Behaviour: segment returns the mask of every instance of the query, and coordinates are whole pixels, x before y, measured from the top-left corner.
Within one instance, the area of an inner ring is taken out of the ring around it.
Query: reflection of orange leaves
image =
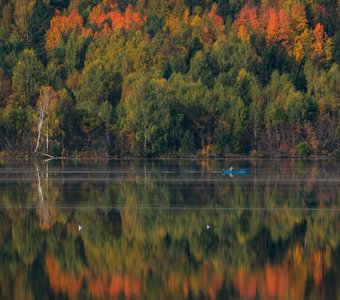
[[[189,295],[190,289],[189,284],[187,280],[184,280],[183,285],[183,293],[186,299]]]
[[[124,294],[126,297],[130,297],[132,295],[136,295],[139,291],[139,285],[137,281],[135,282],[131,280],[125,275],[124,278],[124,289],[123,287]]]
[[[124,285],[124,281],[122,277],[117,275],[116,275],[112,277],[111,280],[109,288],[109,293],[111,297],[119,295],[119,294],[122,289]]]
[[[215,299],[217,295],[221,290],[223,286],[224,278],[223,274],[219,273],[218,273],[213,276],[210,284],[209,285],[208,291],[209,293],[210,299]]]
[[[61,270],[59,265],[56,259],[52,255],[47,255],[45,259],[46,271],[49,276],[50,280],[50,286],[56,293],[65,294],[71,299],[76,299],[79,292],[81,288],[82,282],[82,276],[77,276],[73,274],[70,274]]]
[[[188,277],[182,278],[181,274],[173,271],[169,273],[167,281],[167,286],[169,291],[174,294],[178,293],[182,293],[186,297],[188,296],[190,291],[195,295],[199,295],[201,294],[208,295],[210,299],[215,299],[221,290],[223,286],[224,280],[224,273],[223,269],[217,270],[210,265],[204,265],[200,270],[199,274],[195,273]]]
[[[303,296],[307,277],[300,273],[301,269],[293,269],[286,263],[277,265],[273,265],[268,263],[262,271],[253,272],[249,271],[244,267],[240,267],[236,275],[236,279],[234,283],[237,288],[239,295],[243,298],[253,299],[257,297],[261,299],[271,299],[275,298],[282,299],[288,298],[293,299],[299,299],[299,297]],[[294,281],[294,276],[298,276],[303,279],[299,281]]]
[[[132,296],[137,296],[140,292],[141,288],[141,284],[139,279],[130,279],[126,274],[123,276],[116,274],[111,277],[111,279],[104,275],[104,276],[97,278],[88,277],[89,285],[89,291],[91,296],[98,299],[113,298],[117,297],[121,294],[128,298]]]
[[[122,276],[116,275],[114,275],[111,279],[109,287],[109,293],[110,297],[116,297],[121,293],[122,293],[127,297],[136,296],[140,293],[141,289],[141,283],[139,279],[131,279],[126,275]]]
[[[240,268],[237,273],[236,280],[236,285],[238,289],[240,296],[244,298],[255,298],[256,294],[256,288],[257,284],[256,279],[254,276],[250,275],[249,274],[248,270],[244,267],[240,267]]]
[[[131,280],[130,284],[130,288],[131,294],[136,296],[137,295],[140,293],[142,287],[141,282],[139,279],[133,279],[135,280]]]
[[[265,291],[265,295],[269,297],[269,298],[273,298],[276,295],[277,291],[277,287],[278,283],[277,279],[277,269],[268,264],[267,263],[265,270],[265,286],[264,284],[263,290]]]
[[[301,245],[297,245],[293,250],[293,262],[295,267],[296,265],[296,267],[301,265],[303,256],[303,249]]]
[[[209,269],[209,266],[205,265],[203,266],[202,267],[200,271],[202,280],[204,281],[202,282],[208,282],[210,277],[211,273]]]
[[[314,284],[318,286],[321,283],[323,275],[323,269],[322,258],[322,254],[320,250],[316,250],[312,255],[312,259],[311,257],[312,262],[313,274],[313,278]]]
[[[101,299],[105,298],[105,288],[107,285],[105,278],[98,278],[94,279],[91,279],[89,282],[89,291],[90,295],[96,298],[101,298]]]
[[[290,272],[291,270],[287,264],[283,264],[285,265],[280,265],[273,267],[275,268],[276,284],[276,291],[278,298],[283,299],[286,295],[287,297],[287,293],[293,284],[293,283],[290,277]]]
[[[173,272],[170,272],[168,279],[168,288],[170,292],[174,291],[178,289],[179,282],[178,279],[178,274]]]
[[[222,268],[220,269],[213,268],[211,265],[203,265],[200,271],[200,281],[204,287],[207,287],[207,291],[210,299],[215,299],[221,289],[222,289],[224,280],[224,271]]]
[[[248,284],[244,286],[243,293],[240,295],[243,295],[248,298],[254,298],[256,295],[256,278],[252,277],[248,282]]]
[[[101,276],[94,276],[92,273],[85,269],[78,276],[62,270],[57,260],[52,255],[46,255],[45,261],[46,271],[49,277],[51,287],[56,294],[61,294],[66,295],[71,299],[77,299],[82,286],[83,280],[87,278],[89,293],[92,297],[98,299],[115,298],[122,294],[127,298],[139,296],[142,286],[140,279],[132,279],[127,275],[113,274],[111,277],[105,274]]]

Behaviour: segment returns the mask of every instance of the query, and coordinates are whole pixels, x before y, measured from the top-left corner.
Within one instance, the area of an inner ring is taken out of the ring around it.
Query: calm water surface
[[[99,162],[59,161],[42,162],[0,161],[0,299],[258,299],[340,299],[340,164],[336,162],[315,162],[282,160],[234,161],[202,161],[166,160],[162,161],[103,161]],[[251,168],[248,176],[222,176],[222,169],[230,166]]]

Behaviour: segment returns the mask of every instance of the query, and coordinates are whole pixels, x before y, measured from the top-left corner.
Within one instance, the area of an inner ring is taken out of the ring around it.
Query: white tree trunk
[[[37,143],[35,148],[34,153],[36,153],[39,147],[40,140],[43,123],[45,116],[48,112],[50,108],[49,108],[51,101],[56,100],[57,96],[54,91],[52,87],[48,86],[42,86],[40,89],[40,95],[37,104],[37,109],[39,109],[40,110],[38,126],[38,134]],[[48,127],[47,130],[46,143],[47,151],[48,149]]]
[[[41,182],[40,178],[39,169],[37,165],[36,166],[37,173],[38,185],[38,189],[40,204],[44,203],[44,198],[42,190]]]
[[[49,139],[48,130],[48,126],[47,126],[46,141],[46,151],[48,154],[49,146]]]
[[[34,152],[35,154],[37,151],[39,146],[41,134],[42,125],[43,125],[44,116],[44,112],[43,109],[40,113],[40,116],[38,126],[38,136],[36,146]]]

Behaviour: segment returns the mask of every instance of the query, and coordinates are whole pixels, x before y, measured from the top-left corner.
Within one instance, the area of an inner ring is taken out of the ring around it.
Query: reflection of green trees
[[[46,284],[56,293],[66,294],[69,298],[88,294],[92,297],[107,297],[121,293],[156,299],[172,294],[174,298],[193,297],[212,297],[218,293],[228,296],[232,294],[251,295],[251,283],[255,282],[259,294],[266,295],[268,286],[261,281],[261,277],[280,278],[294,278],[298,276],[298,271],[304,274],[296,283],[298,292],[304,291],[307,281],[314,282],[315,286],[310,293],[314,295],[318,285],[324,287],[339,274],[339,212],[321,210],[325,208],[337,208],[339,201],[339,187],[335,184],[320,185],[317,180],[326,175],[329,166],[322,163],[317,164],[288,162],[284,165],[274,163],[264,167],[261,162],[247,162],[258,174],[243,178],[228,178],[211,172],[222,168],[222,162],[211,162],[154,162],[145,165],[137,162],[113,166],[119,170],[125,169],[124,176],[111,173],[98,175],[100,181],[90,181],[54,180],[53,175],[60,166],[50,166],[49,180],[42,176],[41,185],[44,197],[44,207],[55,209],[55,220],[48,226],[43,226],[38,208],[20,209],[16,205],[41,207],[37,183],[24,181],[18,185],[2,185],[0,203],[4,208],[0,210],[0,298],[19,298],[13,288],[20,286],[25,293],[24,298],[41,298],[49,293]],[[39,279],[39,283],[22,279],[29,275]],[[314,211],[290,209],[298,207],[307,208],[313,206]],[[286,178],[305,178],[297,182],[290,181]],[[66,200],[71,200],[70,208],[57,209],[68,205]],[[232,207],[232,210],[222,210],[218,207]],[[287,280],[287,288],[291,287],[292,281]],[[89,167],[79,164],[78,169]],[[183,207],[195,205],[195,209]]]
[[[226,176],[221,176],[220,172],[227,164],[222,161],[190,161],[180,160],[176,161],[159,161],[147,162],[143,161],[123,162],[102,162],[93,168],[93,164],[84,162],[50,163],[49,181],[45,178],[46,166],[39,166],[42,188],[45,195],[45,202],[58,202],[59,206],[69,200],[73,204],[110,206],[109,205],[127,206],[132,205],[188,205],[192,204],[201,205],[219,205],[237,207],[253,206],[260,207],[271,207],[284,206],[297,207],[323,204],[327,206],[338,203],[339,199],[339,188],[332,181],[327,183],[323,180],[334,179],[334,168],[331,163],[319,162],[287,161],[236,161],[226,163],[233,164],[235,168],[245,166],[251,167],[252,176],[230,178]],[[19,173],[11,176],[16,180],[1,185],[0,205],[7,207],[17,205],[36,206],[38,184],[34,165],[25,165],[25,169],[32,170],[32,173]],[[0,179],[9,176],[0,174]],[[84,175],[77,171],[88,171]],[[68,171],[68,173],[56,173],[56,172]],[[73,169],[78,172],[72,174]]]
[[[142,280],[145,291],[152,288],[156,297],[168,293],[169,276],[175,274],[180,286],[185,280],[193,290],[195,281],[203,280],[200,274],[207,267],[214,277],[216,272],[221,272],[226,281],[233,269],[246,265],[253,270],[259,270],[268,263],[280,263],[287,253],[297,245],[306,243],[304,254],[307,266],[309,256],[320,249],[324,257],[329,250],[332,254],[339,245],[337,230],[339,226],[339,216],[335,213],[322,213],[312,214],[308,212],[270,212],[239,210],[228,212],[216,210],[211,211],[199,210],[195,211],[147,210],[79,210],[75,212],[69,211],[69,220],[67,224],[57,223],[47,232],[39,228],[39,222],[33,210],[21,212],[15,216],[8,211],[2,211],[11,225],[11,230],[1,242],[1,263],[4,270],[8,268],[16,271],[0,274],[1,278],[8,276],[6,280],[12,280],[22,266],[34,270],[34,265],[46,255],[54,257],[62,272],[80,276],[91,273],[87,278],[93,280],[92,276],[99,278],[108,274],[127,274],[131,277]],[[197,296],[208,291],[191,291]],[[78,231],[78,224],[82,224],[82,230]],[[211,226],[210,230],[205,229],[207,224]],[[217,266],[223,266],[221,271]]]
[[[38,254],[41,249],[43,242],[43,236],[40,232],[39,227],[39,223],[36,217],[33,218],[34,212],[30,211],[29,213],[25,213],[19,212],[13,221],[12,226],[12,232],[13,246],[15,247],[15,251],[21,259],[23,263],[28,264],[32,264],[36,258]],[[18,215],[23,214],[22,216],[18,217]]]
[[[221,288],[227,294],[231,292],[226,286],[236,270],[245,266],[256,275],[263,268],[274,268],[275,264],[281,265],[295,251],[302,251],[302,262],[309,270],[308,276],[314,278],[316,259],[322,261],[324,272],[329,271],[332,276],[339,274],[334,271],[339,243],[337,232],[340,223],[338,213],[325,212],[255,211],[242,209],[229,212],[217,210],[164,210],[98,209],[61,212],[68,215],[67,223],[58,222],[47,231],[39,227],[39,222],[34,210],[20,211],[15,215],[8,210],[3,210],[2,215],[10,225],[10,231],[2,233],[0,256],[3,271],[0,275],[2,282],[17,280],[18,273],[25,266],[29,272],[43,272],[36,275],[42,278],[52,276],[49,280],[53,280],[51,265],[47,267],[36,267],[53,259],[65,278],[84,278],[93,284],[93,280],[116,277],[120,274],[125,274],[130,278],[137,278],[142,282],[143,294],[152,289],[155,298],[172,293],[183,296],[183,285],[187,284],[195,297],[201,293],[208,295],[208,287],[213,284],[201,274],[207,272],[218,281],[219,276],[223,277]],[[36,288],[31,287],[28,280],[23,287],[36,293]],[[178,290],[171,291],[169,285],[177,286]],[[78,231],[78,224],[82,224],[82,230]],[[49,257],[46,262],[44,256]],[[210,228],[205,228],[208,223]]]

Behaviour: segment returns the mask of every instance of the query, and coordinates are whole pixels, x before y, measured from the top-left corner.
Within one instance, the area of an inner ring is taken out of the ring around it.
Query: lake
[[[0,299],[260,299],[340,299],[340,163],[331,161],[263,160],[157,160],[153,161],[133,160],[109,161],[0,161]],[[236,168],[251,168],[248,175],[222,176],[222,169],[232,165]]]

